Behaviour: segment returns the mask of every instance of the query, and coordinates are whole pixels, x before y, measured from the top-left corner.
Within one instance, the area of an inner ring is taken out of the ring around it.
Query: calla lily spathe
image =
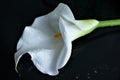
[[[31,26],[26,26],[20,39],[17,45],[17,51],[15,54],[15,60],[16,68],[20,58],[26,53],[28,53],[31,57],[31,59],[38,70],[45,74],[51,75],[53,76],[58,74],[59,73],[58,70],[66,65],[71,55],[72,45],[72,41],[90,32],[90,30],[92,31],[98,23],[98,21],[94,20],[82,20],[76,21],[69,7],[66,5],[62,3],[60,3],[55,10],[48,14],[37,18],[35,20]]]

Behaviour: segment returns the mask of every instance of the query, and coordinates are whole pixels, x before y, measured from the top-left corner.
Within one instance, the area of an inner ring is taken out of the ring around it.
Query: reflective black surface
[[[14,54],[16,51],[16,45],[21,35],[23,30],[26,25],[31,25],[35,17],[43,15],[48,13],[54,9],[57,5],[59,2],[63,2],[69,5],[72,10],[74,15],[76,19],[87,19],[94,18],[99,20],[114,19],[120,18],[120,12],[119,8],[120,6],[118,0],[54,0],[2,0],[1,3],[1,25],[1,29],[0,33],[1,33],[0,37],[1,47],[1,60],[3,68],[0,69],[5,69],[0,73],[4,73],[2,75],[9,73],[7,79],[10,80],[120,80],[120,31],[120,27],[117,26],[112,28],[97,29],[90,34],[81,38],[78,39],[73,42],[73,46],[72,55],[68,63],[64,68],[60,69],[60,73],[58,76],[52,77],[43,74],[38,71],[34,66],[30,59],[30,56],[27,54],[22,57],[18,66],[18,69],[20,74],[19,75],[15,72],[14,67]]]

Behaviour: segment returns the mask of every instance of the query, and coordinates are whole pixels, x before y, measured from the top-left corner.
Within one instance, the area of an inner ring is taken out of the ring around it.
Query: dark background
[[[16,51],[16,45],[20,37],[25,26],[30,25],[31,25],[33,21],[36,17],[44,15],[50,12],[61,2],[68,4],[68,5],[71,9],[76,19],[95,19],[102,20],[115,19],[119,18],[120,20],[120,4],[118,0],[1,0],[0,3],[0,31],[0,39],[1,45],[0,43],[1,65],[1,74],[0,76],[2,77],[7,74],[8,74],[6,78],[9,80],[120,80],[120,30],[120,26],[105,28],[97,29],[88,35],[78,39],[73,42],[73,46],[72,55],[68,63],[64,68],[60,69],[60,73],[59,75],[55,77],[51,77],[47,75],[45,75],[41,73],[35,68],[30,59],[30,56],[26,54],[22,57],[18,66],[18,69],[20,73],[19,75],[15,72],[14,65],[14,54]]]

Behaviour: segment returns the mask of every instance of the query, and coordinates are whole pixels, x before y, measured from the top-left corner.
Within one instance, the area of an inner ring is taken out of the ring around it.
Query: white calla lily
[[[59,73],[58,70],[59,69],[65,66],[69,59],[71,55],[72,43],[72,41],[90,32],[90,30],[92,31],[98,23],[98,21],[94,20],[86,20],[76,21],[70,9],[67,5],[60,3],[55,10],[48,14],[37,18],[35,20],[31,26],[26,26],[20,39],[17,45],[17,51],[15,54],[15,61],[16,67],[18,63],[20,58],[26,53],[30,54],[32,60],[37,69],[43,73],[51,75],[56,75]]]

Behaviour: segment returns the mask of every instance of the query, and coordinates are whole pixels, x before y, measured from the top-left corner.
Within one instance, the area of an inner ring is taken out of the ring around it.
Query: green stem
[[[103,27],[116,26],[120,26],[120,19],[117,19],[113,20],[109,20],[99,21],[99,25],[98,23],[97,28]]]

